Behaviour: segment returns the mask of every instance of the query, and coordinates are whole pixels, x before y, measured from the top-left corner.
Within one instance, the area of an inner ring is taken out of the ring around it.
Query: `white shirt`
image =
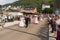
[[[60,20],[59,18],[56,22],[59,26],[60,24]]]

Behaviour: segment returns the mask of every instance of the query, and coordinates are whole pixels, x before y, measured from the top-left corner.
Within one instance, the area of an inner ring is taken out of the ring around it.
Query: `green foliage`
[[[43,10],[43,13],[52,13],[53,12],[53,8],[45,8],[45,10]]]
[[[54,8],[54,0],[50,0],[49,2],[52,8],[53,6]]]

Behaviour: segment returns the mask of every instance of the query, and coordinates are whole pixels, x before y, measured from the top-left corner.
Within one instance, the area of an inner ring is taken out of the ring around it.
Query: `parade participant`
[[[56,22],[57,26],[56,25],[57,32],[57,36],[56,40],[60,40],[60,14],[59,17]]]
[[[19,27],[20,25],[20,27],[24,27],[25,25],[25,21],[23,16],[21,14],[20,19]]]
[[[35,16],[34,19],[34,23],[37,24],[39,23],[38,18],[38,16],[37,15],[33,15]]]
[[[28,15],[26,15],[25,17],[25,21],[26,29],[29,25],[30,19]]]

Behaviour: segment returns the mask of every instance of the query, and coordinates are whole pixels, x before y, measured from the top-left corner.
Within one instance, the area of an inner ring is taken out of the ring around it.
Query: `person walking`
[[[34,19],[34,23],[37,24],[39,23],[38,18],[38,16],[37,15],[33,15],[35,16]]]
[[[25,21],[24,16],[21,15],[20,17],[20,21],[19,25],[20,27],[24,27],[25,25]]]
[[[30,20],[29,16],[27,14],[25,17],[25,24],[26,28],[29,26]]]

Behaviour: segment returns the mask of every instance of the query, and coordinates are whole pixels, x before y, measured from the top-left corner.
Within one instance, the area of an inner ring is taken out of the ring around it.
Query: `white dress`
[[[60,20],[59,18],[56,22],[59,26],[60,24]]]
[[[21,20],[20,21],[19,25],[20,27],[24,27],[25,25],[25,21],[23,17],[19,19]]]
[[[38,24],[39,22],[37,17],[35,17],[35,19],[34,23]]]

